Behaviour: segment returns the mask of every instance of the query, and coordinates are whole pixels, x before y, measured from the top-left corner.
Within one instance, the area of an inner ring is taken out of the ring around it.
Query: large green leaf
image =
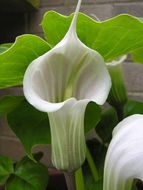
[[[134,62],[143,63],[143,47],[140,48],[132,52],[133,60]]]
[[[96,128],[96,131],[97,133],[103,141],[105,143],[109,143],[112,137],[112,132],[114,128],[118,123],[118,117],[116,112],[114,108],[109,108],[109,109],[103,112],[101,119]]]
[[[9,49],[12,45],[12,43],[4,43],[6,44],[1,44],[0,47],[0,54],[4,52]]]
[[[8,122],[10,126],[10,127],[17,136],[21,141],[25,149],[25,150],[29,157],[31,157],[33,160],[32,152],[32,148],[40,144],[50,144],[51,140],[50,137],[51,137],[50,133],[50,129],[49,124],[48,115],[37,110],[30,105],[24,100],[19,106],[17,106],[15,110],[8,114]]]
[[[6,51],[8,48],[3,46],[0,46],[0,54]]]
[[[22,96],[3,96],[5,97],[1,97],[0,100],[0,116],[5,115],[12,111],[14,109],[23,101],[24,97]]]
[[[4,43],[6,44],[1,44],[0,47],[0,54],[4,52],[9,49],[12,45],[12,43]]]
[[[90,102],[87,106],[85,113],[85,118],[84,122],[85,126],[85,133],[89,132],[91,129],[95,128],[97,124],[100,120],[101,116],[101,109],[96,103],[92,102]]]
[[[98,22],[87,16],[81,13],[80,13],[78,18],[77,27],[77,32],[79,37],[83,43],[84,43],[91,48],[97,50],[104,57],[106,61],[112,60],[122,55],[132,51],[138,48],[143,47],[143,22],[142,22],[137,18],[136,17],[125,14],[117,16],[113,18],[102,22]],[[51,11],[46,13],[43,19],[42,24],[45,36],[49,43],[53,45],[53,46],[59,42],[63,37],[67,31],[69,27],[72,17],[72,15],[68,16],[64,16],[55,12]]]
[[[12,160],[7,157],[3,156],[0,156],[0,186],[1,184],[5,184],[5,183],[8,178],[14,171],[13,167],[13,163]]]
[[[143,46],[141,47],[138,49],[137,49],[134,51],[132,53],[133,60],[134,62],[143,63]],[[143,18],[139,18],[139,19],[143,24]]]
[[[141,102],[133,100],[127,100],[129,101],[125,104],[124,109],[124,117],[127,117],[134,114],[143,114],[143,102]]]
[[[15,171],[13,175],[11,175],[6,184],[6,190],[45,190],[48,182],[48,171],[47,167],[40,163],[36,163],[26,157],[25,157],[18,163],[17,164],[15,168]]]
[[[9,49],[9,50],[1,54],[0,55],[0,88],[5,88],[7,87],[20,85],[22,84],[23,76],[28,65],[35,59],[49,50],[50,48],[47,42],[46,42],[37,36],[33,35],[23,35],[18,37],[17,37],[15,42]]]

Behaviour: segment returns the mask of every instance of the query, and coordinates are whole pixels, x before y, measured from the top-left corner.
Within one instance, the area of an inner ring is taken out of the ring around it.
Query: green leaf
[[[86,190],[103,190],[103,182],[101,181],[99,181],[95,183],[95,181],[88,177],[86,184]]]
[[[8,44],[1,44],[0,47],[0,54],[4,52],[9,49],[12,44],[10,43],[6,43]]]
[[[132,57],[134,62],[143,63],[143,46],[139,48],[132,52]],[[143,18],[139,18],[139,19],[143,24]]]
[[[143,114],[143,102],[141,102],[133,100],[127,100],[129,101],[125,104],[124,109],[124,117],[127,117],[134,114]]]
[[[85,113],[84,123],[85,127],[85,133],[89,132],[91,129],[95,128],[99,121],[100,121],[101,115],[101,109],[96,103],[92,102],[90,102],[87,106]]]
[[[0,156],[0,185],[5,184],[5,183],[8,178],[14,171],[13,167],[13,163],[12,160],[7,157],[3,156]]]
[[[0,116],[5,115],[12,111],[14,109],[23,101],[24,97],[22,96],[3,96],[5,97],[1,97],[0,100]]]
[[[116,112],[114,108],[110,108],[104,112],[103,113],[100,121],[96,128],[96,131],[99,136],[103,141],[105,143],[109,143],[112,137],[112,132],[114,128],[118,123],[118,117]]]
[[[84,175],[85,179],[85,189],[88,190],[103,190],[103,180],[101,179],[96,182],[95,181],[92,175],[91,176],[91,172],[90,174],[88,173],[89,174],[85,173]]]
[[[39,111],[34,108],[24,100],[19,106],[17,106],[15,110],[8,114],[8,122],[10,126],[10,127],[17,136],[21,141],[24,147],[26,152],[30,158],[34,160],[33,156],[32,155],[32,148],[40,144],[50,144],[51,140],[51,136],[50,131],[49,122],[47,113],[43,113]]]
[[[48,182],[48,171],[47,167],[40,163],[36,163],[26,157],[24,157],[20,162],[16,164],[15,171],[13,175],[9,178],[6,184],[6,190],[45,190]]]
[[[91,48],[96,50],[104,57],[106,61],[112,60],[120,56],[128,53],[138,48],[143,47],[143,23],[137,18],[133,16],[125,14],[114,17],[108,20],[102,22],[98,22],[89,17],[84,14],[80,13],[78,18],[77,27],[77,32],[80,39],[84,43]],[[71,22],[72,16],[65,16],[55,12],[52,11],[45,13],[42,23],[43,30],[46,38],[50,44],[55,45],[63,38],[67,31]]]
[[[88,148],[90,151],[90,153],[95,163],[96,168],[98,172],[98,179],[100,179],[103,175],[104,166],[105,158],[107,150],[107,147],[104,146],[104,144],[102,144],[96,139],[91,139],[93,140],[88,140],[87,142]],[[90,173],[92,173],[91,170],[90,168]],[[95,177],[94,178],[95,180]]]
[[[0,54],[6,51],[8,48],[1,46],[0,47]]]
[[[4,52],[10,48],[12,44],[13,43],[4,43],[6,44],[1,44],[0,47],[0,54]]]
[[[140,48],[132,52],[133,60],[134,62],[143,63],[143,47]]]
[[[37,36],[33,35],[23,35],[18,37],[17,36],[15,43],[5,52],[1,54],[0,55],[0,88],[5,88],[13,86],[21,85],[22,84],[23,76],[28,65],[35,59],[46,52],[50,49],[49,44]]]

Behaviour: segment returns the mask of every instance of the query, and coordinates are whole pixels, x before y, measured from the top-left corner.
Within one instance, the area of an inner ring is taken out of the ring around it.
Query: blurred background
[[[38,4],[38,0],[0,0],[0,43],[10,42],[14,41],[16,36],[21,34],[28,33],[36,34],[37,35],[42,36],[42,31],[40,25],[41,20],[44,13],[49,10],[54,10],[60,13],[67,15],[74,11],[75,6],[77,2],[77,0],[39,0],[39,7]],[[81,11],[91,16],[96,15],[99,19],[104,20],[121,13],[128,13],[137,16],[142,17],[143,15],[143,0],[83,0],[82,4]]]
[[[36,0],[0,0],[0,43],[5,43],[14,42],[16,36],[27,33],[35,34],[39,36],[43,37],[42,30],[40,24],[43,16],[46,11],[50,10],[54,10],[58,12],[63,14],[68,15],[74,11],[77,0],[39,0],[39,7]],[[95,14],[100,20],[104,20],[121,13],[128,13],[139,17],[143,17],[143,0],[83,0],[81,11],[87,14],[93,18]],[[22,146],[19,141],[7,126],[7,123],[5,119],[0,119],[0,155],[6,155],[11,157],[15,160],[19,159],[24,154]],[[139,100],[142,99],[143,101],[143,66],[140,64],[131,64],[129,59],[124,65],[125,78],[126,82],[126,86],[128,90],[129,95],[134,97]],[[0,95],[5,94],[15,94],[23,92],[18,90],[12,89],[5,90],[0,91]],[[42,148],[48,156],[50,150],[46,147],[42,147]],[[46,162],[51,163],[46,157]],[[130,67],[127,66],[130,64]]]

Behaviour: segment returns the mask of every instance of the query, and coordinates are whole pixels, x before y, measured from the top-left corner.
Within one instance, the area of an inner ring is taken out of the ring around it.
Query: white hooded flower
[[[132,186],[132,183],[134,179],[139,179],[143,180],[143,115],[136,114],[129,117],[125,119],[117,125],[113,132],[113,138],[109,146],[109,148],[107,152],[105,163],[104,174],[104,186],[103,190],[130,190]]]
[[[54,48],[31,63],[27,69],[25,74],[23,83],[25,96],[29,103],[39,110],[48,113],[51,128],[52,142],[52,159],[53,163],[56,168],[71,171],[78,169],[85,159],[85,149],[84,126],[84,116],[86,105],[91,101],[93,101],[100,105],[104,103],[107,98],[111,85],[111,81],[103,59],[99,53],[85,46],[78,38],[76,32],[76,22],[81,2],[81,0],[79,0],[76,11],[69,30],[61,42],[57,44]]]

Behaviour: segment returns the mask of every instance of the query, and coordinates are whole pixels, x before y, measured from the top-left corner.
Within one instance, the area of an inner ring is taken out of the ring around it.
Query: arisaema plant
[[[77,6],[75,13],[68,16],[64,16],[58,13],[52,11],[45,13],[42,22],[42,26],[46,40],[44,40],[37,36],[28,34],[17,37],[15,44],[4,44],[0,46],[0,89],[23,86],[24,96],[3,96],[0,100],[0,116],[7,115],[7,119],[10,127],[20,140],[28,157],[13,166],[12,161],[6,157],[1,157],[0,164],[0,183],[5,184],[6,190],[11,190],[15,189],[24,190],[25,186],[28,190],[44,190],[47,184],[46,175],[47,169],[33,155],[33,148],[40,144],[51,144],[52,151],[51,160],[54,167],[64,173],[67,181],[68,189],[87,190],[95,189],[100,190],[130,190],[139,188],[135,185],[133,186],[134,179],[138,184],[138,179],[142,180],[142,160],[143,156],[142,139],[143,103],[129,99],[124,82],[123,69],[122,67],[129,53],[133,55],[134,60],[141,60],[140,53],[143,47],[143,24],[142,20],[127,14],[119,15],[108,20],[104,21],[97,21],[84,14],[79,12],[81,0],[79,0]],[[93,140],[88,140],[89,133],[91,133]],[[107,107],[102,106],[106,101],[109,103]]]

